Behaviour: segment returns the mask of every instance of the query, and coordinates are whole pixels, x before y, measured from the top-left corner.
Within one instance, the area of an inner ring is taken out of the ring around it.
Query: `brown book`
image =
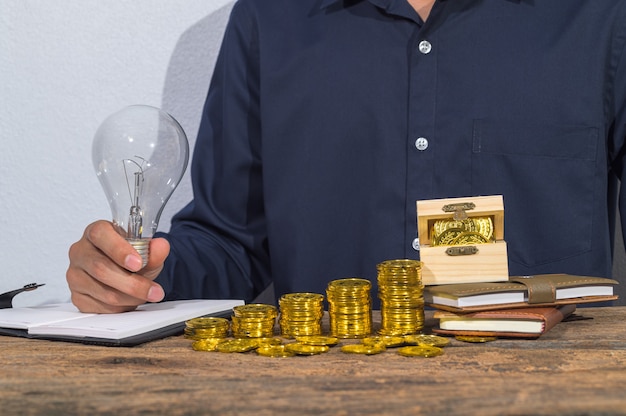
[[[460,314],[446,311],[436,311],[434,317],[439,320],[439,327],[432,330],[436,333],[450,335],[465,335],[534,338],[538,338],[575,311],[577,305],[569,304],[553,307],[519,308],[476,312]]]
[[[425,302],[434,308],[456,312],[472,312],[485,310],[548,306],[556,306],[566,304],[577,304],[615,300],[619,297],[613,293],[614,286],[619,283],[614,280],[605,278],[564,274],[544,274],[531,276],[511,276],[508,282],[473,283],[427,286],[424,291]]]

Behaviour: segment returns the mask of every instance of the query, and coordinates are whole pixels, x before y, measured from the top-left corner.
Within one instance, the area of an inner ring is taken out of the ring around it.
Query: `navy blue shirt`
[[[389,258],[419,258],[415,200],[438,198],[503,194],[505,207],[505,230],[511,274],[560,273],[611,276],[612,236],[618,181],[624,174],[626,126],[626,0],[555,0],[545,1],[483,0],[438,0],[425,23],[405,0],[239,0],[234,6],[212,80],[193,157],[192,170],[194,200],[174,218],[168,238],[173,248],[158,282],[164,286],[168,298],[219,297],[252,299],[272,281],[278,294],[305,291],[324,293],[329,280],[347,277],[364,277],[376,283],[376,264]]]

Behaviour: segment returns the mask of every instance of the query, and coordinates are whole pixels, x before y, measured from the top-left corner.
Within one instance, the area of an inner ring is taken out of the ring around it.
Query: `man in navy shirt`
[[[419,258],[415,200],[436,198],[503,194],[505,207],[505,236],[509,251],[509,268],[512,275],[551,273],[610,276],[615,209],[624,173],[626,126],[626,0],[481,0],[239,0],[234,6],[206,102],[192,163],[194,200],[174,218],[170,232],[152,240],[150,262],[142,271],[140,258],[106,220],[89,225],[82,239],[71,247],[67,278],[75,305],[85,311],[110,312],[131,309],[142,302],[166,299],[217,297],[252,299],[272,282],[277,294],[305,291],[323,293],[329,280],[357,276],[376,282],[376,263],[393,258]]]

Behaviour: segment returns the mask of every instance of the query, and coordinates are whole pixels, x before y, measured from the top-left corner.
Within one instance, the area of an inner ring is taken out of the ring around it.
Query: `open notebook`
[[[81,313],[70,303],[44,305],[36,307],[8,308],[0,310],[0,335],[6,335],[40,339],[67,341],[110,346],[132,346],[183,332],[186,320],[201,316],[219,316],[230,317],[233,307],[244,304],[243,300],[202,300],[198,299],[145,304],[130,312],[114,314],[91,314]]]

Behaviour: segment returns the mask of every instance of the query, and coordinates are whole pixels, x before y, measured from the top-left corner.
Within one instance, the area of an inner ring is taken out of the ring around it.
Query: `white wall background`
[[[70,300],[65,278],[68,247],[80,237],[85,225],[97,219],[110,217],[108,205],[93,170],[91,162],[91,140],[99,124],[110,114],[130,104],[147,104],[162,108],[174,116],[186,131],[192,146],[196,135],[200,114],[227,19],[234,0],[0,0],[0,293],[34,282],[46,284],[42,288],[15,296],[14,306],[27,306],[50,302]],[[161,218],[160,229],[168,230],[170,217],[191,198],[188,174],[174,194]]]

